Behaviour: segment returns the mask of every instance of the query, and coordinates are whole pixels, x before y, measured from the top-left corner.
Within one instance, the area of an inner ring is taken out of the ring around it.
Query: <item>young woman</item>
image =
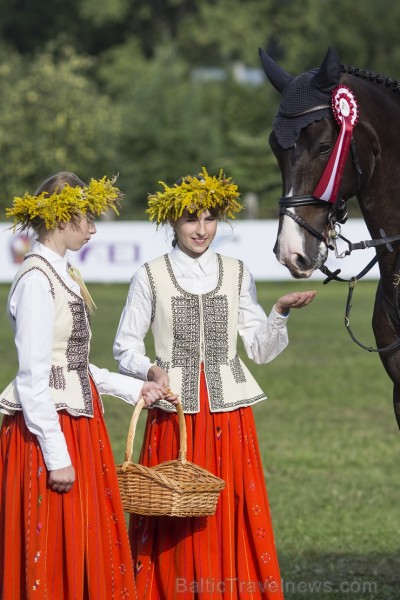
[[[33,197],[28,194],[16,199],[7,215],[14,218],[14,227],[24,230],[30,227],[36,232],[37,238],[16,275],[9,294],[8,313],[14,332],[19,364],[16,378],[0,396],[0,410],[4,415],[0,435],[0,597],[5,600],[41,599],[74,600],[136,598],[129,543],[110,444],[103,417],[103,409],[99,393],[112,394],[134,404],[142,394],[149,405],[167,394],[161,384],[139,381],[89,364],[90,330],[89,313],[94,306],[83,283],[79,285],[66,257],[67,250],[79,250],[96,231],[94,218],[110,208],[115,209],[121,194],[109,179],[92,180],[88,186],[72,173],[61,172],[46,179]]]
[[[316,296],[312,291],[291,293],[278,299],[268,317],[257,302],[254,282],[250,273],[240,260],[216,254],[210,246],[216,234],[219,220],[229,218],[242,208],[238,200],[237,186],[221,172],[218,177],[210,177],[205,169],[197,177],[187,177],[149,197],[149,218],[159,224],[169,224],[175,233],[171,252],[142,266],[133,278],[114,344],[114,354],[121,372],[155,381],[170,388],[179,395],[185,414],[187,430],[188,460],[198,464],[225,480],[226,486],[220,497],[215,516],[206,518],[130,517],[130,538],[135,566],[139,599],[283,598],[265,482],[251,406],[265,399],[265,395],[239,357],[236,347],[238,333],[242,337],[247,354],[257,363],[266,363],[278,355],[288,343],[286,323],[290,309],[303,307]],[[159,400],[148,414],[140,461],[149,466],[177,457],[179,440],[176,416],[172,405]],[[145,355],[144,338],[150,326],[154,337],[156,357],[154,365]]]

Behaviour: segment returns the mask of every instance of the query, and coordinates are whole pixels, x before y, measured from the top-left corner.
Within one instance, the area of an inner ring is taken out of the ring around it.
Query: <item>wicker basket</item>
[[[136,425],[141,411],[145,403],[142,398],[137,404],[133,413],[126,442],[125,462],[117,467],[117,474],[123,507],[125,512],[159,516],[163,515],[181,517],[214,515],[220,491],[225,488],[225,482],[205,469],[186,460],[187,443],[185,418],[180,402],[176,407],[179,419],[180,437],[180,449],[178,459],[164,462],[150,468],[139,464],[135,464],[131,462]]]

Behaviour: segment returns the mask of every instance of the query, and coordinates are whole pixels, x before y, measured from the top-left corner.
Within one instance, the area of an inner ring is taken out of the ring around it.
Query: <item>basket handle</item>
[[[145,405],[145,401],[143,397],[141,397],[136,405],[131,419],[127,437],[125,453],[125,462],[130,463],[132,458],[134,438],[139,417],[142,410]],[[186,462],[187,446],[187,436],[185,418],[180,400],[175,406],[178,416],[180,435],[180,445],[178,458],[184,463]]]

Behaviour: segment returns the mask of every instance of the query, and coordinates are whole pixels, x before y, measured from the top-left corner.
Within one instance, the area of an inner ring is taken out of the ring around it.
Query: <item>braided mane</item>
[[[396,80],[394,80],[389,77],[385,76],[362,69],[355,67],[341,64],[341,72],[345,73],[379,84],[391,89],[395,93],[400,93],[400,83]]]

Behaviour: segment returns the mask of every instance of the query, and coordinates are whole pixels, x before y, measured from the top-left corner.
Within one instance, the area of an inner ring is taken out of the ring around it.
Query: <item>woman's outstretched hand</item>
[[[290,309],[295,308],[301,308],[309,304],[314,298],[316,294],[316,291],[306,291],[302,292],[293,292],[281,297],[276,301],[275,306],[275,310],[280,314],[284,315],[289,313]]]

